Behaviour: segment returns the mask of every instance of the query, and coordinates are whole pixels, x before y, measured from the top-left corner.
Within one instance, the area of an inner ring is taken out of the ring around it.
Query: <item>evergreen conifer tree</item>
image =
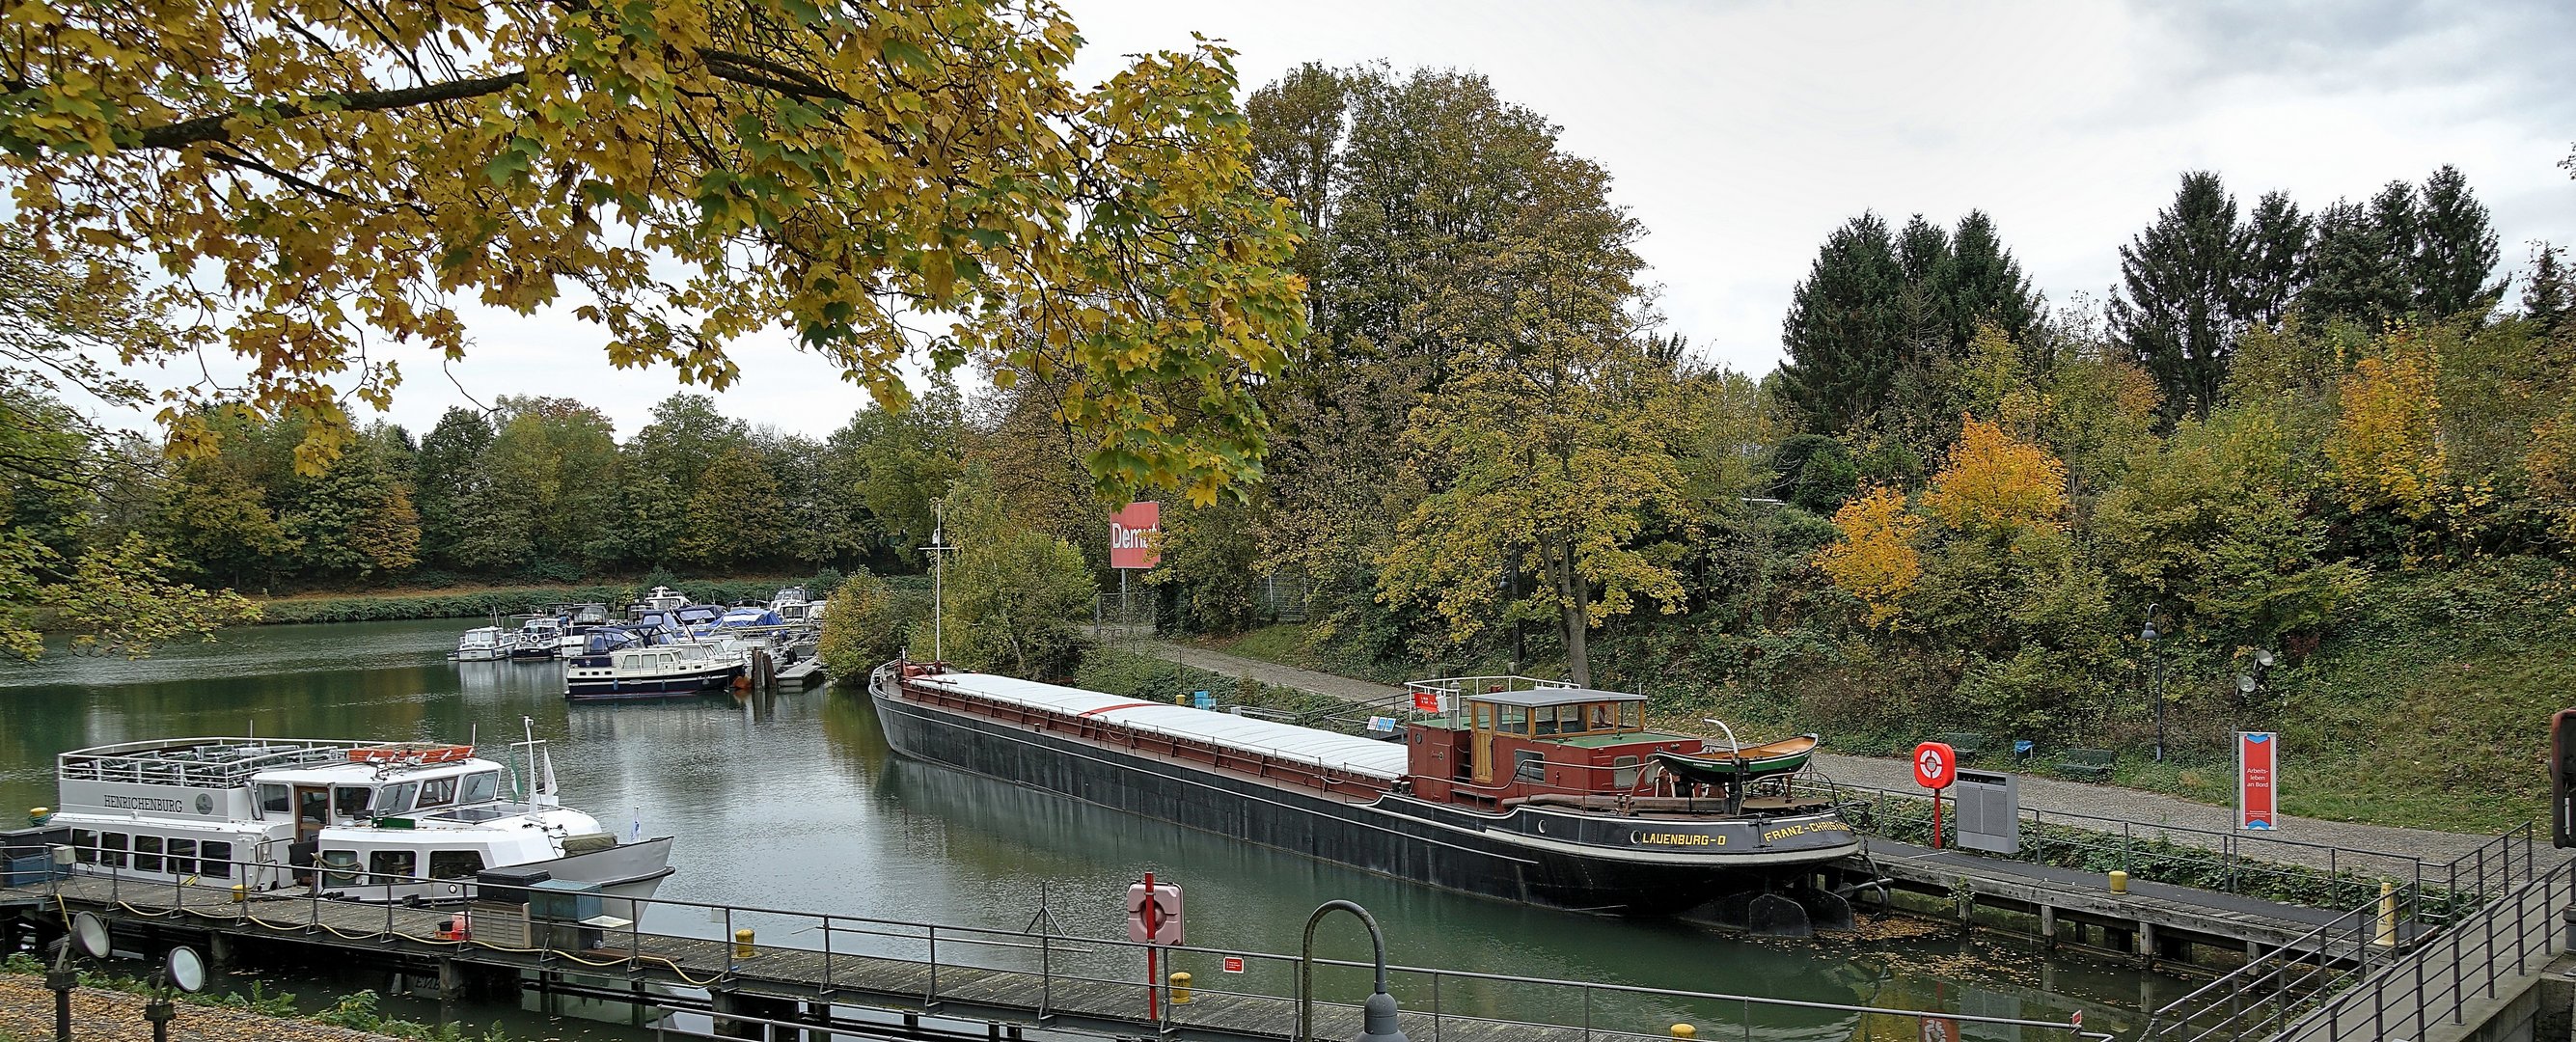
[[[2561,256],[2561,249],[2542,242],[2535,248],[2532,272],[2526,282],[2521,298],[2524,315],[2547,328],[2557,326],[2576,305],[2576,283]]]
[[[2275,327],[2288,316],[2292,303],[2307,281],[2313,221],[2302,213],[2284,192],[2267,192],[2248,215],[2245,265],[2240,273],[2237,314],[2242,321]]]
[[[2490,226],[2488,210],[2477,200],[2457,168],[2446,164],[2430,175],[2421,189],[2417,224],[2420,239],[2413,257],[2412,276],[2415,309],[2429,318],[2446,318],[2468,312],[2485,313],[2501,300],[2506,281],[2489,279],[2500,259],[2497,236]]]
[[[2314,318],[2347,318],[2373,326],[2403,314],[2412,298],[2407,271],[2410,255],[2400,253],[2396,236],[2363,206],[2340,200],[2320,214],[2311,266],[2313,278],[2298,299],[2298,310]]]
[[[1899,300],[1906,282],[1886,222],[1874,213],[1863,213],[1836,230],[1822,246],[1808,277],[1797,285],[1784,323],[1783,342],[1788,356],[1778,373],[1780,391],[1812,432],[1840,432],[1861,423],[1884,402],[1896,368],[1895,346],[1904,329]]]
[[[2020,338],[2038,318],[2042,302],[2015,258],[2003,246],[1989,215],[1974,209],[1961,219],[1951,239],[1953,279],[1948,295],[1950,310],[1950,336],[1955,350],[1961,350],[1975,335],[1979,321],[1990,322],[2009,337]]]
[[[2214,172],[2197,171],[2184,174],[2173,203],[2121,251],[2123,286],[2110,302],[2109,317],[2115,335],[2158,381],[2167,418],[2207,414],[2223,382],[2242,307],[2238,280],[2248,252],[2248,232],[2238,224],[2236,204]]]

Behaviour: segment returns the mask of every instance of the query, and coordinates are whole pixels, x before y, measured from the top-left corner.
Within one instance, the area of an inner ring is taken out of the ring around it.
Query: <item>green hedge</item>
[[[512,587],[409,595],[367,595],[263,602],[261,624],[319,623],[481,617],[519,613],[550,603],[603,603],[616,613],[650,590],[647,582],[610,584]],[[828,572],[809,579],[685,580],[672,584],[699,602],[733,604],[765,603],[780,587],[802,584],[819,600],[841,580],[837,572]]]

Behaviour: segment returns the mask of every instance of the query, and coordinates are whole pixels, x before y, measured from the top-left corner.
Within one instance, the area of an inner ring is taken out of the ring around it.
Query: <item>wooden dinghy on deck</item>
[[[1806,734],[1758,745],[1741,747],[1733,756],[1692,756],[1661,750],[1652,754],[1653,761],[1683,780],[1705,785],[1731,786],[1774,775],[1792,773],[1805,767],[1821,739],[1817,734]]]

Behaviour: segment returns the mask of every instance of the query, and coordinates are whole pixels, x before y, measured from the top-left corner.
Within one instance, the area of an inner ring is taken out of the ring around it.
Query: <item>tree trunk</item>
[[[1588,588],[1575,568],[1569,541],[1555,540],[1548,554],[1551,579],[1557,593],[1564,632],[1570,679],[1577,688],[1590,688],[1591,682],[1588,660]]]

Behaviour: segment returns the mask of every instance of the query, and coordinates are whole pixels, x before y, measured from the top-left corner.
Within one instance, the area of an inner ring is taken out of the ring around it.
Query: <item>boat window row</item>
[[[362,864],[359,851],[344,849],[323,849],[318,856],[324,888],[394,885],[422,881],[423,852],[409,849],[381,849],[368,852]],[[427,880],[468,880],[486,868],[482,853],[476,850],[432,850],[426,852]]]
[[[71,835],[78,862],[116,869],[199,877],[208,881],[231,879],[234,845],[230,841],[167,837],[155,834],[76,830]]]
[[[454,806],[471,806],[492,802],[499,796],[499,772],[481,772],[374,786],[305,787],[276,783],[259,783],[257,807],[261,815],[291,816],[309,823],[356,822]]]
[[[1566,736],[1621,733],[1642,730],[1642,704],[1634,702],[1616,703],[1583,703],[1529,708],[1469,701],[1473,727],[1477,729],[1526,736]]]

